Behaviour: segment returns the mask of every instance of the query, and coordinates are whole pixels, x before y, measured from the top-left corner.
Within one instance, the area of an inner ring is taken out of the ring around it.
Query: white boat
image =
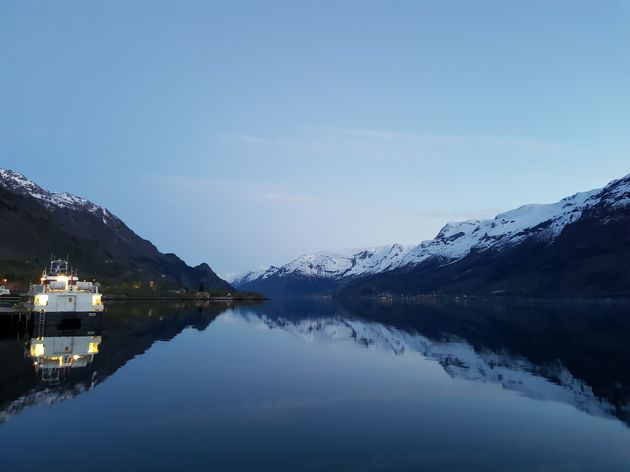
[[[0,285],[0,297],[5,296],[10,296],[11,294],[11,290],[7,288],[3,285]]]
[[[58,259],[51,260],[49,269],[43,271],[39,284],[31,284],[25,305],[29,311],[39,313],[84,313],[90,315],[103,311],[102,294],[99,293],[99,284],[85,281],[79,281],[76,272],[69,268],[67,260]]]

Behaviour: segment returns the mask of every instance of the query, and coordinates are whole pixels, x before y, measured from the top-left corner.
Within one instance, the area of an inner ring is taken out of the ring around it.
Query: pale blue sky
[[[334,1],[312,0],[270,1],[6,0],[0,2],[0,166],[16,169],[52,190],[74,192],[109,208],[162,250],[177,253],[190,263],[207,261],[221,274],[282,262],[307,251],[415,242],[432,237],[446,221],[486,216],[529,202],[551,202],[574,192],[597,187],[630,171],[630,1],[447,1]]]

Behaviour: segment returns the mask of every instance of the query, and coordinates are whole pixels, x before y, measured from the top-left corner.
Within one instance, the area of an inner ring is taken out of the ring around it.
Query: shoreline
[[[116,296],[104,296],[102,301],[266,301],[270,298],[255,298],[233,297],[209,297],[205,298],[191,297],[138,297]]]

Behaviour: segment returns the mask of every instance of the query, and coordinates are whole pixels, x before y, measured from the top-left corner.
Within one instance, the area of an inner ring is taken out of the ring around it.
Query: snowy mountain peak
[[[33,182],[28,179],[22,174],[12,170],[0,168],[0,182],[4,186],[15,192],[34,196],[44,195],[48,192]]]
[[[303,255],[284,265],[279,267],[272,266],[267,269],[255,271],[250,271],[236,278],[232,283],[237,287],[254,281],[267,279],[271,277],[284,277],[288,276],[307,277],[316,277],[330,279],[336,279],[360,276],[392,269],[399,266],[401,260],[413,246],[404,246],[400,244],[352,250],[342,253],[322,252]]]
[[[66,192],[60,193],[51,192],[44,189],[24,176],[23,174],[12,170],[0,168],[0,187],[4,187],[14,193],[40,200],[49,208],[65,208],[73,210],[88,211],[102,218],[103,222],[106,224],[119,221],[117,217],[110,212],[105,208],[99,206],[85,199]]]
[[[285,265],[263,271],[251,272],[233,282],[237,286],[274,277],[286,277],[290,276],[313,277],[336,280],[354,278],[417,265],[430,260],[440,264],[449,264],[465,257],[472,252],[499,250],[520,244],[531,238],[541,241],[551,243],[560,235],[566,226],[579,220],[586,210],[599,206],[619,206],[630,205],[630,174],[623,178],[611,182],[604,188],[575,194],[551,204],[530,204],[499,214],[494,218],[486,220],[471,220],[447,223],[432,240],[424,241],[415,246],[403,246],[398,244],[363,249],[348,253],[325,252],[303,255]]]

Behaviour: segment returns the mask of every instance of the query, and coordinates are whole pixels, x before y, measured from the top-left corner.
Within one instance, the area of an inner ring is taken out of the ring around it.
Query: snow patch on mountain
[[[301,256],[280,267],[272,266],[267,269],[248,272],[236,278],[232,283],[237,287],[255,280],[264,280],[273,276],[282,277],[286,276],[315,277],[331,279],[337,279],[361,276],[393,269],[399,267],[402,260],[413,246],[405,246],[398,244],[393,245],[361,249],[348,254],[323,252]]]
[[[529,204],[498,215],[494,218],[486,220],[473,220],[456,223],[449,223],[443,227],[435,239],[423,242],[407,254],[402,264],[418,264],[432,258],[440,258],[447,262],[459,260],[474,251],[480,252],[491,249],[501,249],[519,244],[532,237],[552,242],[567,225],[578,220],[585,209],[599,202],[600,189],[588,192],[579,193],[552,204]]]
[[[531,238],[548,243],[553,242],[568,225],[580,219],[585,210],[599,206],[630,206],[630,175],[612,182],[602,189],[578,193],[551,204],[530,204],[502,213],[491,219],[447,223],[432,240],[424,241],[415,246],[404,246],[396,244],[357,251],[351,254],[325,252],[303,255],[282,266],[273,266],[265,270],[250,272],[233,280],[236,287],[251,282],[264,280],[271,277],[299,276],[332,279],[352,278],[384,272],[407,266],[411,267],[430,260],[443,264],[451,263],[463,258],[473,252],[500,250],[520,244]]]
[[[97,205],[85,199],[69,193],[57,193],[48,191],[31,181],[22,174],[11,170],[0,168],[0,186],[3,186],[13,192],[21,195],[31,197],[41,201],[50,209],[58,208],[76,211],[87,211],[100,217],[104,224],[107,224],[120,221],[119,219],[105,208]]]

